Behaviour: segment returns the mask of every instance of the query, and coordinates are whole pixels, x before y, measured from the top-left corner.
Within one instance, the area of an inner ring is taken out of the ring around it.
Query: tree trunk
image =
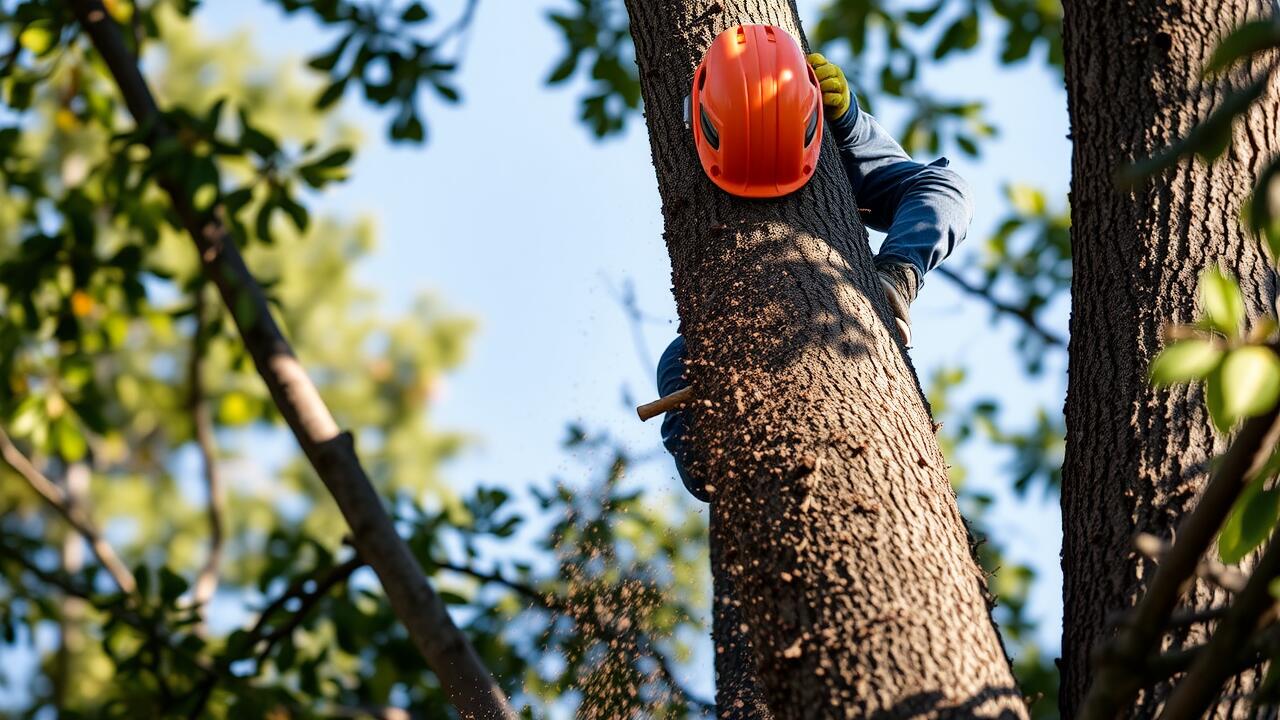
[[[1155,566],[1132,550],[1135,533],[1148,532],[1167,539],[1177,519],[1194,505],[1211,457],[1219,451],[1198,388],[1153,389],[1147,381],[1147,367],[1162,345],[1161,330],[1167,323],[1192,321],[1196,315],[1195,287],[1200,270],[1217,262],[1241,277],[1252,317],[1271,304],[1275,287],[1259,246],[1239,221],[1240,208],[1265,160],[1280,150],[1274,93],[1235,127],[1234,148],[1211,166],[1189,161],[1131,190],[1119,191],[1112,179],[1117,168],[1155,153],[1186,133],[1227,94],[1224,86],[1203,81],[1202,69],[1219,39],[1242,21],[1272,12],[1266,0],[1065,0],[1066,75],[1074,146],[1072,199],[1074,269],[1068,395],[1066,404],[1067,442],[1062,495],[1063,522],[1064,622],[1061,704],[1063,717],[1074,717],[1090,680],[1090,652],[1109,633],[1107,618],[1136,604]],[[1230,687],[1215,717],[1239,717],[1243,712],[1241,697],[1257,680],[1249,671]],[[1168,693],[1167,685],[1141,695],[1129,717],[1154,717]],[[1191,588],[1188,604],[1200,609],[1227,599],[1203,581]],[[1168,639],[1166,647],[1202,641],[1204,637],[1182,634]]]
[[[679,311],[689,346],[689,375],[695,394],[691,439],[715,484],[712,531],[721,561],[713,568],[718,588],[730,583],[768,707],[775,717],[1026,717],[1026,712],[988,611],[982,575],[971,552],[915,374],[884,321],[889,319],[851,189],[829,140],[814,178],[802,191],[775,201],[744,201],[721,192],[704,176],[682,119],[682,101],[703,51],[722,28],[744,22],[774,23],[801,37],[794,5],[785,0],[628,0]]]

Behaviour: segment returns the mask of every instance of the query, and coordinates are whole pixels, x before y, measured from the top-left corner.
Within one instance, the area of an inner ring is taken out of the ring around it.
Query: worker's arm
[[[948,168],[945,157],[929,165],[914,162],[891,135],[871,116],[861,110],[852,96],[842,71],[818,53],[808,56],[821,85],[827,125],[838,145],[842,161],[852,186],[866,226],[888,233],[879,255],[912,263],[922,275],[945,259],[966,236],[973,213],[968,185],[958,174]]]

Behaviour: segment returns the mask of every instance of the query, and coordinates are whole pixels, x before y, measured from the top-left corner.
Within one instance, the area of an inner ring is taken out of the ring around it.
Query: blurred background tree
[[[128,185],[130,147],[112,90],[81,45],[39,53],[22,7],[8,18],[34,64],[10,70],[6,90],[15,115],[4,129],[0,297],[4,302],[3,427],[11,438],[0,485],[0,627],[6,644],[39,648],[38,638],[56,627],[57,644],[40,656],[41,671],[20,716],[136,717],[142,714],[227,717],[384,715],[401,706],[424,718],[447,713],[445,700],[386,604],[374,578],[344,542],[342,518],[294,447],[225,313],[201,278],[195,256],[156,190]],[[656,512],[619,483],[634,460],[604,436],[573,428],[565,444],[582,453],[607,455],[608,475],[581,486],[553,479],[519,504],[502,488],[456,493],[440,480],[439,467],[466,439],[432,427],[428,411],[441,376],[463,360],[472,323],[425,296],[402,316],[382,317],[374,293],[353,280],[351,267],[373,249],[373,222],[312,215],[303,207],[323,185],[342,180],[359,134],[328,107],[315,108],[316,84],[293,67],[264,68],[248,37],[208,43],[178,9],[162,2],[139,23],[155,36],[155,87],[163,105],[212,123],[239,110],[241,139],[253,156],[219,161],[226,203],[234,209],[248,258],[340,422],[359,434],[367,468],[416,552],[484,658],[518,703],[543,713],[556,706],[613,718],[629,707],[676,714],[705,708],[677,682],[672,665],[688,657],[682,629],[696,629],[703,599],[704,529],[688,511]],[[98,527],[138,587],[133,601],[82,551],[80,538],[31,491],[23,471],[37,473]],[[27,107],[13,108],[14,86],[36,77]]]

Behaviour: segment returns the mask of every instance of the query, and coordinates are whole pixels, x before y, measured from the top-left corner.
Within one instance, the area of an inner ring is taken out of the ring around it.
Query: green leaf
[[[1280,22],[1269,19],[1245,23],[1237,28],[1219,43],[1206,66],[1206,73],[1216,73],[1232,65],[1249,56],[1280,45]]]
[[[461,96],[457,89],[437,81],[432,83],[433,87],[442,98],[449,102],[454,103],[458,102]]]
[[[1262,414],[1271,409],[1280,397],[1280,359],[1268,348],[1257,346],[1248,346],[1231,351],[1222,362],[1219,370],[1222,396],[1222,409],[1228,424],[1233,424],[1235,420]]]
[[[1219,554],[1223,562],[1230,564],[1237,563],[1268,538],[1280,517],[1280,489],[1263,490],[1266,477],[1261,477],[1249,484],[1234,506],[1224,525],[1219,537]]]
[[[1006,189],[1006,194],[1011,205],[1022,216],[1031,217],[1043,215],[1047,207],[1047,201],[1043,192],[1033,187],[1020,184],[1010,184]]]
[[[402,140],[420,142],[424,140],[425,136],[425,129],[423,124],[416,114],[408,114],[401,117],[394,122],[391,128],[391,138],[394,140]]]
[[[429,15],[428,11],[420,2],[413,2],[406,9],[401,16],[401,20],[406,23],[416,23],[428,19]]]
[[[546,81],[547,84],[552,85],[560,83],[568,79],[573,73],[577,66],[579,55],[578,53],[570,53],[557,64]]]
[[[343,94],[348,81],[347,78],[343,78],[330,84],[318,97],[315,103],[316,109],[325,109],[331,106],[339,100]]]
[[[279,207],[289,216],[296,228],[300,231],[305,231],[309,224],[309,214],[306,208],[295,200],[286,192],[279,193]]]
[[[77,462],[85,457],[87,450],[87,442],[80,430],[69,416],[65,415],[56,421],[55,430],[59,453],[66,462]]]
[[[929,23],[937,14],[942,8],[945,2],[937,2],[933,6],[917,10],[910,10],[904,13],[904,17],[910,24],[921,27]]]
[[[170,570],[168,567],[162,567],[159,572],[160,588],[160,592],[162,601],[167,604],[171,604],[177,600],[188,588],[188,583],[184,578]]]
[[[218,418],[220,423],[231,426],[244,425],[253,420],[255,415],[254,403],[247,395],[237,392],[230,392],[222,397],[218,409]]]
[[[18,38],[19,44],[36,55],[41,55],[51,49],[54,45],[55,35],[46,23],[38,23],[27,27]]]
[[[316,56],[308,61],[308,66],[317,70],[327,72],[332,70],[338,63],[354,36],[352,35],[345,35],[329,52]]]
[[[1164,349],[1153,361],[1150,368],[1150,377],[1157,386],[1165,386],[1200,379],[1206,376],[1217,367],[1223,356],[1223,350],[1212,341],[1203,339],[1191,339],[1173,343]]]
[[[1205,270],[1199,279],[1198,292],[1201,306],[1210,325],[1229,337],[1233,337],[1239,333],[1245,317],[1244,300],[1235,278],[1216,267]]]

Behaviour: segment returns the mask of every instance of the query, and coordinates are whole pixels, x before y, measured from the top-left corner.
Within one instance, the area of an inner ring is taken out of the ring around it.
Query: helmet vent
[[[720,139],[717,131],[709,119],[704,106],[699,106],[699,119],[703,137],[713,150],[719,150]]]
[[[737,43],[742,44],[746,44],[746,37],[745,28],[740,26],[737,28],[736,37]]]
[[[764,30],[766,35],[767,41],[776,43],[777,42],[775,34],[772,26],[765,26]]]

